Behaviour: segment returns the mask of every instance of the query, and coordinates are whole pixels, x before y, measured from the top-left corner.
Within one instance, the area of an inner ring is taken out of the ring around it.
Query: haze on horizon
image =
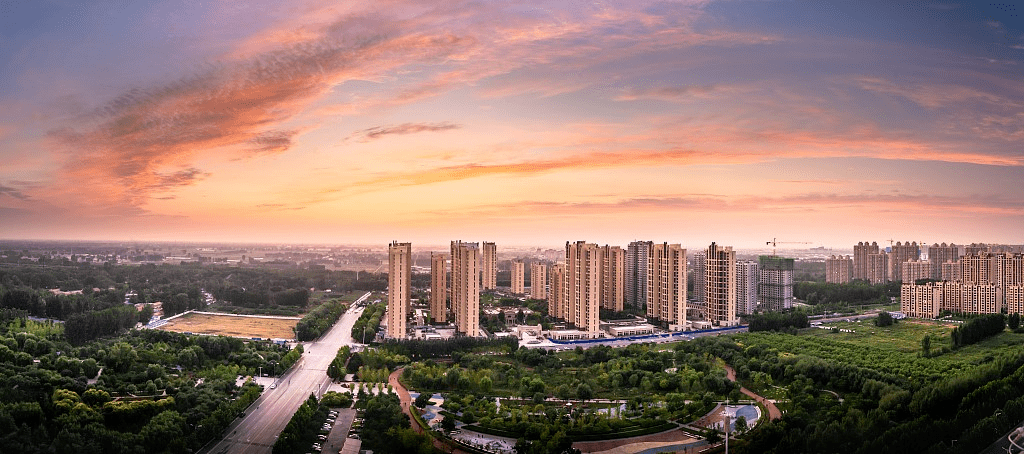
[[[454,1],[433,5],[405,1],[325,2],[4,2],[0,12],[0,238],[150,240],[380,244],[394,240],[441,244],[451,239],[559,246],[569,239],[620,244],[636,239],[749,247],[773,238],[846,248],[858,241],[989,242],[1019,243],[1024,216],[1024,109],[1022,8],[1011,3],[843,1],[808,2],[683,0],[587,3]]]

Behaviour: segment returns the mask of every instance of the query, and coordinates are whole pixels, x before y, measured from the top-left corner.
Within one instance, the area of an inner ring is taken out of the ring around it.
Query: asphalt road
[[[246,416],[232,423],[221,441],[210,446],[202,452],[217,454],[270,453],[277,437],[285,427],[298,407],[313,393],[319,396],[328,386],[330,381],[325,372],[341,346],[356,344],[350,335],[352,327],[364,309],[353,305],[328,332],[315,342],[304,343],[305,352],[290,372],[278,378],[276,389],[265,388],[263,395],[247,410]],[[356,302],[363,302],[371,293],[367,293]]]

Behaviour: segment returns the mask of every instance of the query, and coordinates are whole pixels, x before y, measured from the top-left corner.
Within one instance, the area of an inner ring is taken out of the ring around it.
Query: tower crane
[[[772,245],[773,249],[772,256],[776,256],[776,248],[777,244],[813,244],[810,242],[805,242],[783,241],[777,241],[777,238],[773,238],[773,240],[766,242],[766,245]]]

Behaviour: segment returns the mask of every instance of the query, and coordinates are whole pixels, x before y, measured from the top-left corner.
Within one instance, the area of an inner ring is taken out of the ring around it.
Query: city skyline
[[[580,238],[623,246],[634,240],[662,239],[694,246],[716,243],[751,249],[772,238],[845,248],[867,238],[885,247],[889,238],[926,243],[1020,243],[1019,227],[1024,219],[1023,86],[1024,32],[1017,13],[991,3],[759,2],[693,0],[677,2],[616,2],[596,4],[447,2],[436,6],[401,1],[328,5],[321,2],[181,3],[160,1],[126,5],[14,2],[0,16],[0,238],[7,239],[104,240],[384,244],[393,239],[432,244],[443,238],[484,238],[505,245],[556,245]]]

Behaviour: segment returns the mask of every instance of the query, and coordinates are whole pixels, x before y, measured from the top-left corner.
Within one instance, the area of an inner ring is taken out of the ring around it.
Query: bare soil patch
[[[252,317],[247,317],[228,315],[215,315],[190,313],[171,320],[159,329],[180,332],[186,332],[250,338],[294,339],[294,328],[299,320]]]

